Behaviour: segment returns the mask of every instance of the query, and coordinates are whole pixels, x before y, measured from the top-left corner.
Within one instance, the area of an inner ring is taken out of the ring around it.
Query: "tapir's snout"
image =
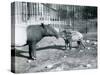
[[[54,36],[57,38],[55,39],[59,39],[59,35]]]
[[[56,34],[54,36],[57,38],[55,39],[59,39],[59,37],[60,37],[58,33],[54,33]]]

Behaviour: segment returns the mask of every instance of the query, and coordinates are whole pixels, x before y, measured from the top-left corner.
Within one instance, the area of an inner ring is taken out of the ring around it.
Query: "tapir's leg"
[[[32,44],[30,42],[29,47],[29,59],[32,59]]]
[[[36,59],[36,44],[33,43],[32,46],[33,50],[32,48],[32,57],[35,61]]]
[[[70,40],[66,39],[68,40],[65,40],[65,49],[67,49],[67,46],[70,50],[71,48],[71,44]]]
[[[81,41],[79,39],[77,42],[78,45],[78,49],[81,43]]]
[[[68,41],[65,39],[64,38],[65,44],[65,51],[67,49],[68,45]]]
[[[67,39],[67,45],[70,50],[71,48],[71,43],[70,39]]]
[[[82,45],[85,49],[85,46],[82,40],[79,40],[78,42],[77,40],[78,46]]]
[[[80,42],[85,49],[85,46],[82,40]]]
[[[68,45],[65,43],[65,50],[66,50]]]
[[[31,59],[35,60],[36,58],[36,48],[34,43],[30,43],[29,46],[29,59]]]
[[[70,40],[69,42],[69,48],[71,51],[72,45],[71,46],[72,42]]]

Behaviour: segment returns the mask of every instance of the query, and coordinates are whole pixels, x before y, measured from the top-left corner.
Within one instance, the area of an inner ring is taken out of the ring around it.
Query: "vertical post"
[[[70,30],[72,26],[72,22],[70,18],[70,22],[69,24]]]
[[[75,27],[74,23],[74,7],[76,6],[72,6],[73,11],[72,9],[73,13],[72,15],[73,15],[72,17],[73,21],[73,30],[75,29],[74,26]]]
[[[34,3],[34,18],[36,22],[36,3]]]
[[[39,3],[37,3],[36,6],[37,16],[37,20],[39,20],[38,16],[39,18],[39,13],[38,9],[39,11],[38,7]]]
[[[41,20],[43,23],[43,5],[41,3]]]

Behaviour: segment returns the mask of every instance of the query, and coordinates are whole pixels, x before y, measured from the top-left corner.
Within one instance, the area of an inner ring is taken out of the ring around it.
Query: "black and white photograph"
[[[20,2],[16,1],[11,3],[11,71],[14,73],[27,73],[46,72],[54,72],[63,71],[78,70],[97,69],[98,67],[98,41],[98,15],[97,16],[98,7],[96,6],[76,5],[60,4],[50,3],[27,2]]]

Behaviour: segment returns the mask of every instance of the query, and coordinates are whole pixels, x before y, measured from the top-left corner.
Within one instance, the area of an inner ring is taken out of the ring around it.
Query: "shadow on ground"
[[[24,53],[28,53],[28,49],[27,51],[20,50],[15,48],[16,49],[12,49],[11,52],[11,56],[15,56],[24,58],[28,58],[28,56],[24,55],[21,54]],[[66,46],[60,45],[51,45],[53,46],[40,47],[36,49],[38,51],[42,50],[51,49],[64,50],[62,51],[66,50],[63,48]]]

